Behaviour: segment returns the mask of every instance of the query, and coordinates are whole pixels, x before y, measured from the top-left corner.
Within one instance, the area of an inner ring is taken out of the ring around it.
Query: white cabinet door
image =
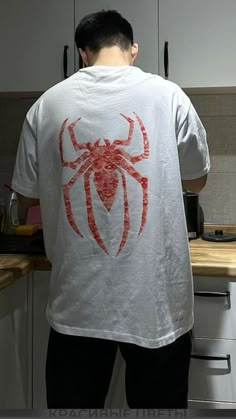
[[[159,28],[160,54],[159,58],[160,66],[160,74],[163,75],[164,47],[165,42],[168,42],[169,50],[169,79],[184,87],[228,86],[236,86],[236,55],[235,50],[236,28],[235,22],[236,16],[236,0],[159,0]]]
[[[235,403],[236,401],[236,341],[232,340],[227,340],[221,339],[217,340],[211,339],[193,339],[192,357],[194,353],[198,359],[191,359],[189,383],[189,399],[203,401],[213,401]]]
[[[64,79],[63,63],[64,46],[69,46],[67,51],[68,55],[68,76],[74,72],[74,4],[72,0],[1,0],[0,5],[0,47],[1,55],[0,78],[0,91],[43,91]]]
[[[118,349],[113,371],[112,377],[108,394],[106,399],[105,408],[110,409],[129,409],[126,399],[125,382],[125,363],[119,350]]]
[[[195,318],[193,333],[194,337],[202,337],[217,339],[236,339],[236,281],[230,281],[230,278],[214,277],[198,277],[194,276],[194,288],[195,298],[194,296],[195,308],[194,312]]]
[[[4,289],[0,290],[0,409],[13,409],[26,408],[30,407],[31,397],[30,389],[27,385],[31,367],[31,356],[29,344],[30,342],[30,331],[28,327],[27,296],[28,276],[21,278],[11,285]]]
[[[188,404],[188,408],[191,409],[232,409],[236,409],[236,403],[223,403],[217,402],[199,401],[195,401],[189,400]]]
[[[33,332],[33,351],[32,355],[33,359],[32,365],[33,375],[32,385],[33,389],[33,409],[47,409],[46,396],[45,371],[48,339],[50,329],[46,317],[46,310],[48,295],[50,272],[36,271],[33,274],[33,300],[32,304],[33,312],[33,324],[32,328]]]
[[[158,0],[148,0],[148,2],[141,0],[85,0],[87,1],[79,0],[75,0],[75,21],[76,27],[81,18],[85,16],[86,14],[98,11],[102,9],[114,9],[121,13],[126,19],[130,21],[134,31],[134,39],[139,45],[139,56],[135,62],[135,65],[145,71],[152,72],[157,74],[158,70]],[[77,69],[78,67],[78,56],[77,58]]]

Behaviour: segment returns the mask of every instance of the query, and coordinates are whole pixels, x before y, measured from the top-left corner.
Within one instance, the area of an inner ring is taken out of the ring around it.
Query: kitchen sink
[[[45,248],[44,243],[43,234],[42,230],[40,230],[31,236],[22,236],[12,235],[0,234],[0,254],[32,254],[45,255]]]

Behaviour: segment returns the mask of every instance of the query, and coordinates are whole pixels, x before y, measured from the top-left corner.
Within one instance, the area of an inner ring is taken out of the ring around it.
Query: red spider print
[[[138,115],[134,113],[139,125],[142,135],[144,148],[143,153],[135,156],[133,156],[117,146],[126,146],[130,145],[133,135],[135,120],[122,114],[119,114],[129,123],[129,130],[127,139],[117,139],[112,142],[105,138],[103,146],[99,144],[102,139],[98,139],[94,142],[79,143],[75,136],[74,128],[81,118],[79,118],[67,126],[69,134],[74,150],[77,151],[85,150],[75,161],[65,161],[63,155],[63,136],[68,121],[68,117],[62,124],[59,136],[59,147],[62,166],[77,170],[69,182],[63,185],[63,190],[66,213],[69,223],[74,230],[79,236],[83,236],[76,223],[72,212],[72,208],[69,194],[72,187],[80,176],[84,175],[84,185],[87,210],[88,224],[93,236],[97,243],[105,253],[110,255],[100,235],[96,224],[92,202],[90,183],[90,176],[94,172],[94,183],[98,194],[107,211],[110,211],[115,198],[119,181],[118,174],[121,176],[123,191],[124,213],[124,223],[122,236],[117,255],[119,254],[125,245],[128,237],[130,227],[129,208],[125,173],[129,175],[139,183],[142,189],[143,198],[141,223],[138,235],[142,233],[146,222],[148,205],[148,179],[135,170],[133,165],[144,159],[149,158],[149,141],[148,136],[142,121]]]

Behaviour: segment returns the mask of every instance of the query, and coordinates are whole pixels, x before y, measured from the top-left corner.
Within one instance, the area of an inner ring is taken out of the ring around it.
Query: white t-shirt
[[[51,326],[61,333],[122,341],[153,348],[169,344],[193,327],[193,287],[181,183],[181,179],[191,179],[206,175],[210,166],[205,131],[189,99],[178,86],[156,75],[146,73],[133,66],[94,66],[83,69],[45,92],[28,112],[23,126],[11,188],[25,196],[40,199],[46,253],[52,265],[47,317]]]

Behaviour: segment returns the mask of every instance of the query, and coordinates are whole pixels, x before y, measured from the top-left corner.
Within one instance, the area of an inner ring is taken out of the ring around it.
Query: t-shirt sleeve
[[[181,124],[177,128],[177,139],[181,179],[186,180],[196,179],[205,175],[210,171],[210,160],[206,132],[204,127],[193,105],[189,102],[188,110],[186,116]]]
[[[14,170],[11,185],[13,190],[27,197],[39,199],[38,184],[38,172],[37,149],[37,140],[33,122],[34,116],[34,108],[28,112],[24,121],[21,133],[17,152]]]

